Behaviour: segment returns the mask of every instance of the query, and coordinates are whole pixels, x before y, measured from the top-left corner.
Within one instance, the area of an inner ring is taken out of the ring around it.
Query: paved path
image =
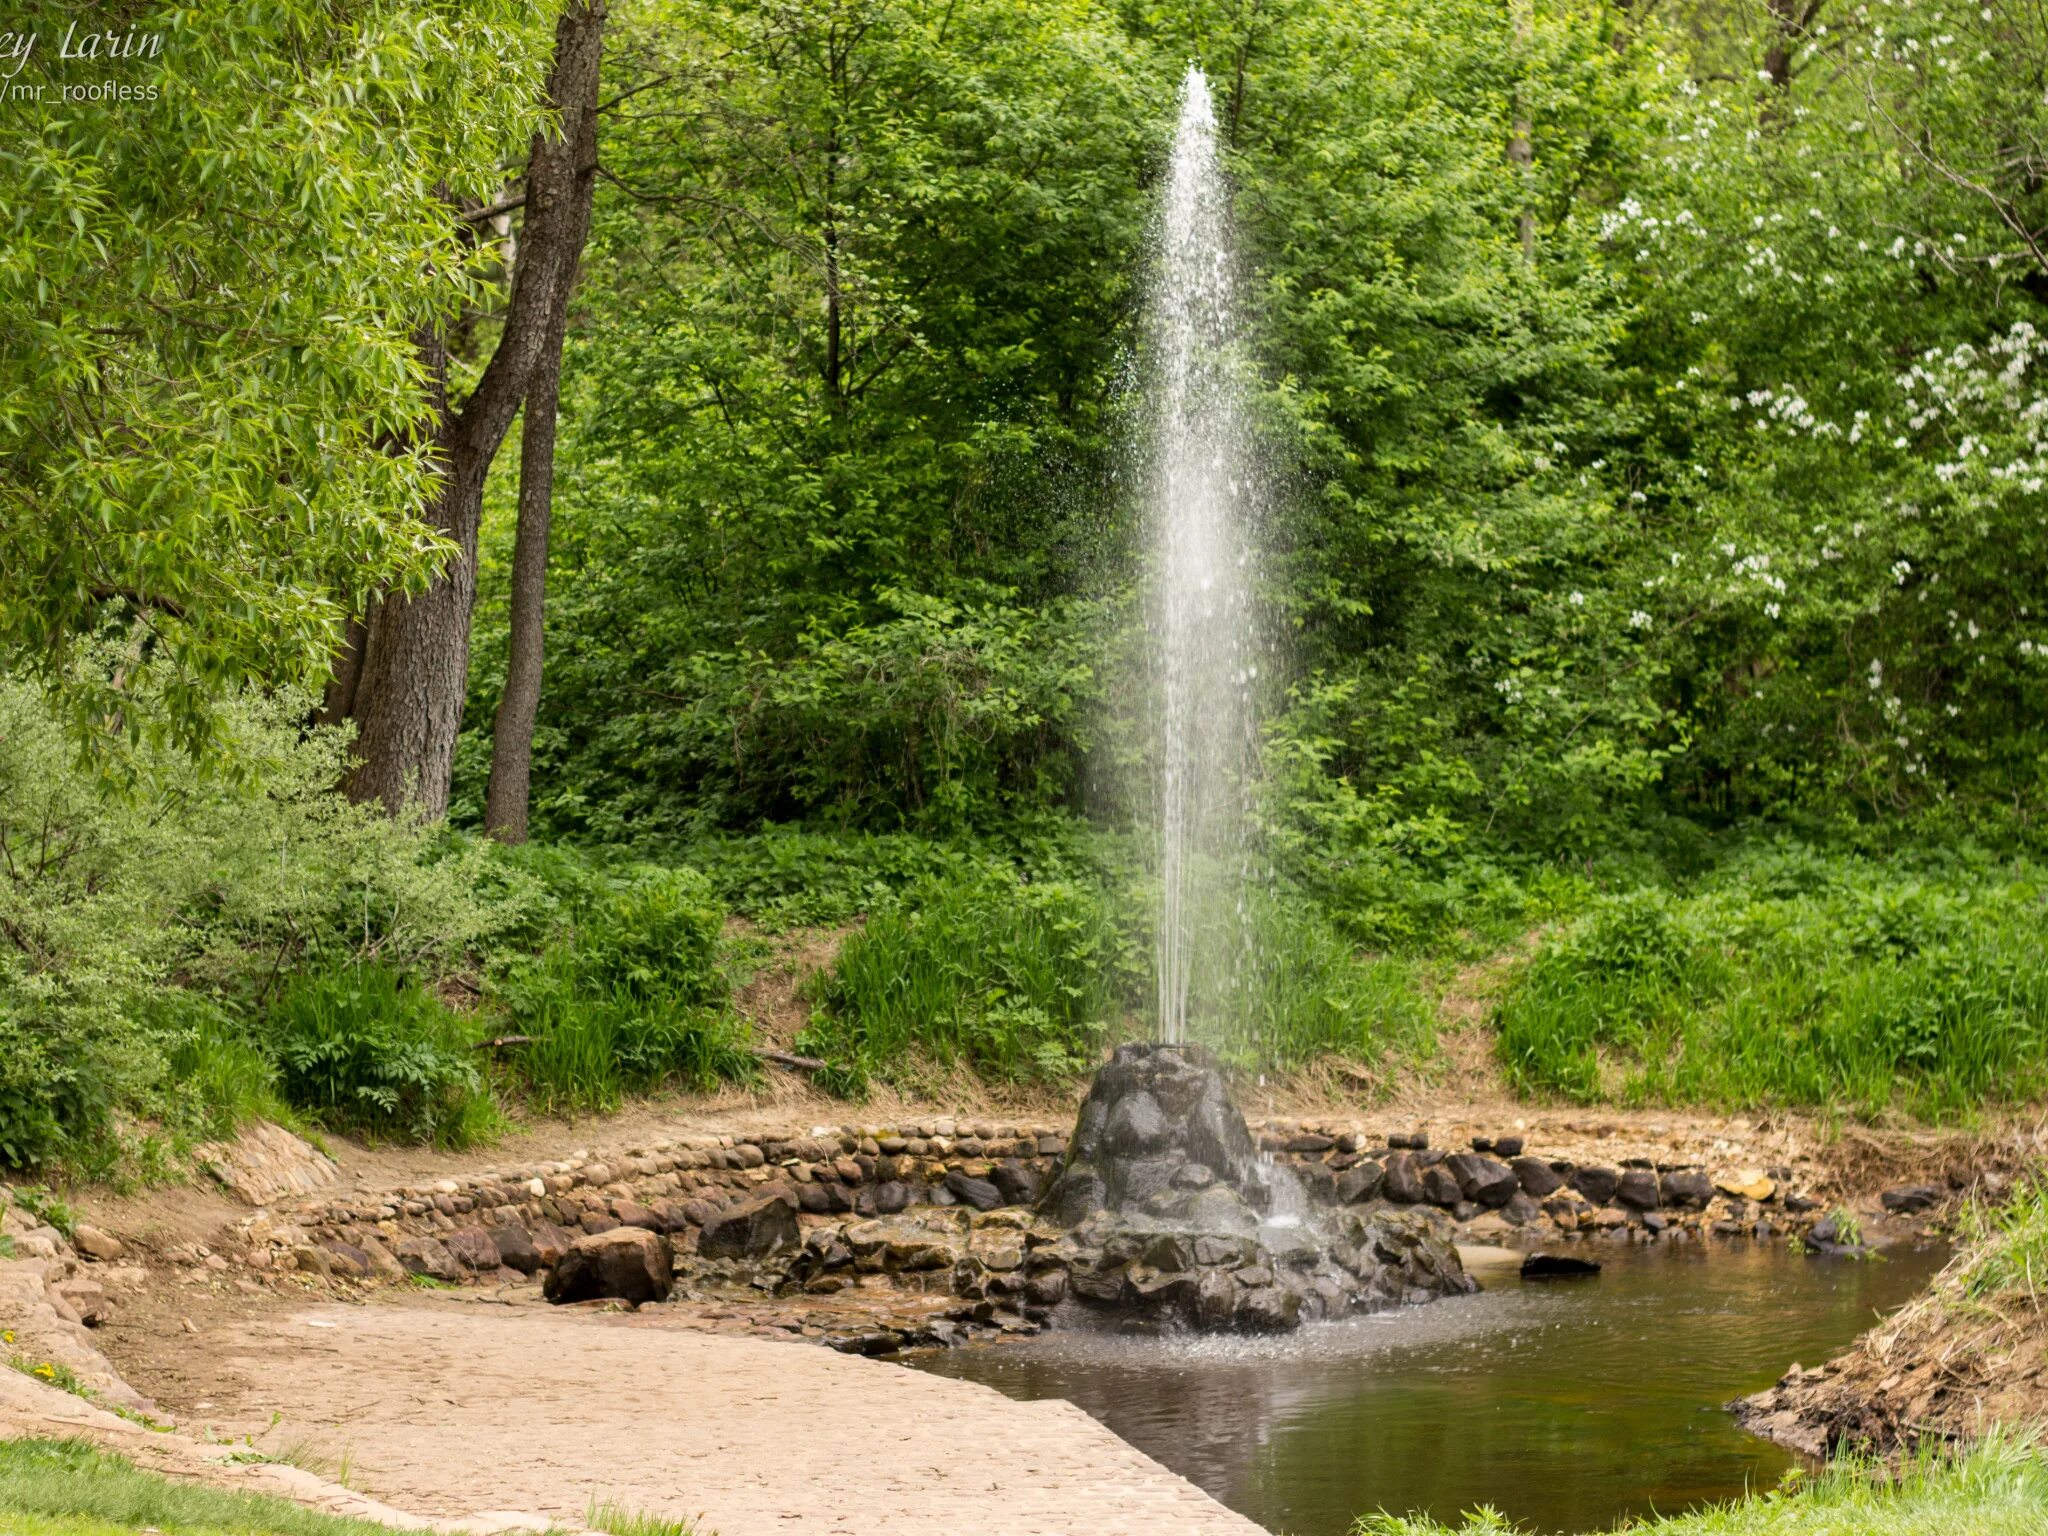
[[[431,1306],[329,1306],[252,1322],[194,1344],[213,1351],[240,1388],[212,1406],[216,1415],[258,1423],[282,1414],[270,1444],[308,1435],[331,1458],[349,1452],[351,1486],[405,1509],[447,1518],[509,1508],[580,1523],[592,1501],[687,1518],[719,1536],[943,1536],[988,1530],[1018,1536],[1255,1536],[1262,1533],[1065,1402],[1017,1403],[987,1388],[802,1344],[677,1330],[636,1318],[507,1308],[454,1300]]]

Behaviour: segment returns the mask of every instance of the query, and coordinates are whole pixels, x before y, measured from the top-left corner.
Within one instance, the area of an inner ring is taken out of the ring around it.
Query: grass
[[[586,1513],[585,1523],[592,1530],[605,1532],[609,1536],[713,1536],[708,1532],[703,1532],[692,1520],[671,1518],[630,1510],[614,1501],[592,1502]]]
[[[106,1453],[82,1441],[16,1440],[0,1442],[0,1528],[10,1536],[129,1536],[149,1529],[167,1536],[426,1536],[425,1532],[399,1533],[386,1526],[316,1512],[282,1499],[169,1480],[141,1471],[123,1458]]]
[[[1896,866],[1794,853],[1743,858],[1685,895],[1649,888],[1601,899],[1549,940],[1510,985],[1498,1014],[1500,1060],[1516,1089],[1584,1102],[1681,1103],[1732,1109],[1778,1104],[1832,1107],[1869,1117],[1896,1107],[1928,1120],[1963,1121],[1987,1106],[2030,1101],[2048,1093],[2048,968],[2038,963],[2044,892],[2030,869],[1920,878]]]
[[[2039,1536],[2048,1531],[2048,1450],[2014,1436],[2000,1436],[1956,1458],[1927,1454],[1896,1473],[1861,1462],[1839,1462],[1816,1476],[1797,1478],[1784,1489],[1725,1505],[1624,1527],[1633,1536]],[[1422,1517],[1366,1516],[1354,1526],[1354,1536],[1516,1536],[1518,1528],[1490,1511],[1476,1511],[1452,1527]]]

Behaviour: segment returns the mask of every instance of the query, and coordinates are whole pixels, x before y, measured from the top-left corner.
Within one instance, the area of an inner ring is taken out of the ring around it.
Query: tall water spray
[[[1213,99],[1201,69],[1190,67],[1183,82],[1178,123],[1158,230],[1158,254],[1147,327],[1145,365],[1151,433],[1147,486],[1153,523],[1155,596],[1150,628],[1162,730],[1158,798],[1163,899],[1157,954],[1160,1038],[1173,1043],[1188,1038],[1190,1013],[1201,1014],[1210,980],[1241,960],[1247,777],[1257,745],[1253,690],[1260,670],[1250,523],[1261,498],[1248,426],[1238,287]]]

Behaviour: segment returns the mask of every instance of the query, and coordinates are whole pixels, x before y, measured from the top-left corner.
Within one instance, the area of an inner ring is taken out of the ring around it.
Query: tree
[[[450,358],[439,332],[423,332],[417,340],[439,425],[427,450],[441,477],[428,519],[455,553],[422,593],[382,592],[370,598],[357,641],[338,663],[325,710],[330,717],[355,721],[357,764],[344,783],[350,798],[436,819],[445,813],[466,684],[478,534],[485,478],[548,342],[558,292],[569,285],[579,255],[585,218],[575,195],[583,116],[595,110],[606,12],[602,0],[573,0],[560,15],[546,98],[557,119],[532,137],[524,220],[509,300],[499,339],[474,388],[458,410],[448,401]]]
[[[123,102],[65,102],[59,94],[87,65],[58,60],[54,43],[76,7],[32,2],[9,22],[48,39],[18,80],[0,153],[0,609],[0,665],[32,674],[68,707],[80,740],[106,747],[112,726],[227,762],[234,752],[222,701],[246,687],[312,682],[326,670],[355,591],[418,591],[451,551],[419,509],[431,500],[435,465],[412,445],[431,427],[430,365],[415,346],[475,292],[479,267],[459,241],[448,199],[481,194],[534,120],[546,35],[514,0],[317,4],[280,0],[220,12],[168,9],[150,21],[161,49],[123,62],[121,85],[152,94]],[[111,623],[131,637],[119,668],[74,667],[81,642]]]
[[[525,181],[528,209],[560,201],[568,210],[562,235],[565,265],[551,297],[540,354],[535,363],[523,409],[517,532],[511,580],[509,656],[505,685],[493,724],[493,751],[485,816],[485,829],[504,842],[524,842],[527,835],[533,737],[542,683],[546,576],[550,536],[561,363],[574,274],[588,231],[598,168],[596,71],[591,71],[587,98],[563,104],[562,138],[537,147]]]

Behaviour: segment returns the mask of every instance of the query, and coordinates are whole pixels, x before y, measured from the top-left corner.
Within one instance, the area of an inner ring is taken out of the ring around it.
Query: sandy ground
[[[665,1328],[655,1316],[550,1311],[459,1296],[429,1296],[398,1304],[221,1310],[169,1348],[178,1370],[138,1370],[136,1380],[195,1430],[282,1447],[329,1467],[347,1466],[349,1486],[383,1503],[445,1519],[516,1509],[579,1525],[593,1501],[696,1521],[721,1536],[913,1536],[998,1529],[1020,1536],[1256,1536],[1259,1528],[1144,1457],[1069,1403],[1016,1403],[990,1390],[816,1347]]]

